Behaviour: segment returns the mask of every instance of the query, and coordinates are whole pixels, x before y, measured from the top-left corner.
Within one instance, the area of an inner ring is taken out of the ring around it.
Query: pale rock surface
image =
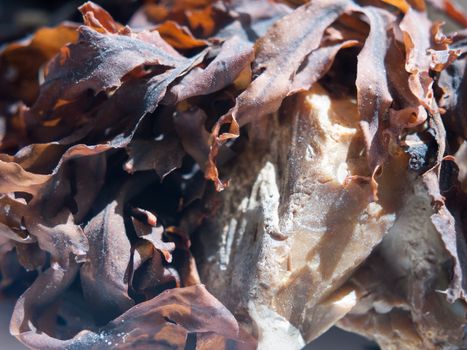
[[[355,288],[358,297],[357,306],[338,324],[345,329],[360,334],[378,342],[382,350],[398,350],[421,349],[433,350],[440,349],[448,350],[467,349],[466,339],[463,339],[466,320],[465,307],[459,300],[451,304],[447,301],[443,291],[448,287],[451,260],[436,229],[429,218],[434,212],[428,192],[420,179],[413,178],[408,179],[412,189],[403,196],[403,203],[398,211],[398,218],[373,255],[349,281]]]
[[[228,173],[233,180],[229,188],[222,193],[224,203],[218,214],[201,229],[200,272],[203,284],[231,310],[250,332],[260,339],[260,348],[268,349],[267,344],[287,342],[290,349],[299,348],[325,331],[350,311],[357,301],[354,290],[337,290],[370,254],[395,221],[394,208],[390,203],[373,202],[371,188],[367,181],[349,181],[351,175],[368,176],[363,140],[359,131],[356,103],[350,99],[332,99],[327,91],[318,87],[309,93],[299,95],[287,103],[277,116],[266,118],[251,127],[249,134],[261,140],[253,140],[238,162],[230,165]],[[273,320],[277,320],[277,331],[271,331]],[[302,336],[297,336],[297,328]]]

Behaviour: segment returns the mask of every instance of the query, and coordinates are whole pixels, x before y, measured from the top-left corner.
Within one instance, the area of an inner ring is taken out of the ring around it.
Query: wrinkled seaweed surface
[[[165,348],[169,349],[256,348],[255,338],[243,332],[234,316],[202,286],[190,248],[190,236],[207,216],[215,215],[220,200],[219,192],[228,187],[229,177],[222,165],[242,157],[242,144],[255,137],[254,119],[276,112],[287,97],[308,89],[320,79],[329,86],[349,85],[345,70],[330,78],[327,73],[350,53],[356,63],[356,79],[350,83],[357,98],[360,124],[365,140],[369,172],[362,177],[372,185],[374,199],[378,196],[377,180],[392,152],[405,152],[408,156],[408,170],[422,174],[438,212],[431,218],[452,258],[452,277],[446,296],[449,301],[466,300],[466,201],[453,156],[467,136],[465,72],[467,43],[465,30],[445,36],[441,25],[428,19],[423,1],[375,0],[315,0],[308,2],[178,0],[123,7],[129,12],[127,26],[118,22],[104,9],[90,1],[79,7],[83,23],[62,22],[50,27],[42,27],[20,41],[15,32],[5,36],[9,42],[0,51],[0,111],[2,123],[0,153],[0,292],[18,297],[9,331],[29,347],[37,349]],[[432,2],[464,26],[465,18],[458,8]]]

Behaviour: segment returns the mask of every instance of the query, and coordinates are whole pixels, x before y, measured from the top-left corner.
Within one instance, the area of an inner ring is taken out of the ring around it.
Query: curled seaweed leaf
[[[449,315],[466,296],[465,194],[457,177],[454,153],[466,147],[466,31],[443,35],[440,22],[431,23],[422,0],[373,0],[253,1],[180,0],[144,3],[127,24],[91,1],[79,7],[84,24],[63,23],[51,28],[39,28],[30,38],[5,45],[0,54],[0,291],[13,290],[18,297],[9,331],[33,349],[189,349],[253,349],[272,336],[262,327],[271,319],[285,325],[283,332],[303,346],[301,333],[310,339],[353,310],[377,310],[349,317],[348,322],[362,332],[356,320],[393,316],[385,301],[406,313],[416,339],[452,348],[458,347],[458,319],[441,326],[437,314]],[[390,269],[405,284],[402,292],[374,296],[385,284],[366,270],[365,258],[376,261],[413,232],[398,238],[406,219],[406,197],[426,225],[416,233],[427,233],[435,248],[421,251],[424,257],[396,259]],[[270,304],[273,310],[258,308],[250,302],[256,291],[249,283],[255,278],[262,287],[275,278],[283,282],[268,291],[268,299],[281,300],[280,294],[300,292],[300,299]],[[215,297],[202,284],[205,264],[218,264],[217,270],[235,278]],[[333,198],[332,210],[312,214],[328,218],[316,229],[301,221],[301,208]],[[217,259],[199,259],[200,241],[214,247],[213,230],[225,246]],[[361,249],[349,267],[337,258],[336,247],[346,252],[346,240]],[[320,290],[306,278],[333,274],[339,260],[341,274]],[[317,255],[306,251],[319,232],[334,228]],[[373,280],[369,286],[344,284],[358,270]],[[352,303],[338,309],[339,287],[352,288]],[[302,241],[281,232],[291,226],[312,234]],[[441,6],[460,22],[466,21],[449,0]],[[270,266],[255,266],[256,257],[276,252]],[[237,274],[243,263],[238,258],[240,250],[248,253],[248,270]],[[355,239],[371,217],[371,237]],[[281,217],[292,197],[297,201],[289,219]],[[382,342],[389,336],[377,330],[377,339]],[[232,213],[227,225],[220,225],[226,213]],[[236,234],[251,227],[254,235]],[[443,327],[442,332],[433,332],[433,325]],[[284,256],[289,250],[301,258]],[[327,153],[338,156],[334,165]],[[225,300],[232,286],[235,295]],[[221,193],[231,182],[234,188]]]

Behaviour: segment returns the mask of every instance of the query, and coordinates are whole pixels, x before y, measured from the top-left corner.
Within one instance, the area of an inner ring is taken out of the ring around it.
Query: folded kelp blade
[[[271,26],[264,36],[260,37],[255,44],[255,59],[252,66],[254,79],[251,83],[236,99],[235,106],[219,119],[212,132],[212,145],[205,175],[207,179],[214,181],[217,190],[225,189],[225,183],[219,179],[215,161],[219,147],[227,140],[237,137],[239,133],[239,127],[251,122],[256,117],[275,112],[280,106],[284,98],[305,87],[302,86],[294,86],[294,77],[313,51],[319,47],[326,29],[341,15],[352,8],[352,2],[344,0],[331,1],[333,2],[315,1],[306,4],[280,19]],[[310,85],[321,75],[313,74],[300,85]],[[219,135],[221,127],[230,123],[229,131]]]
[[[99,190],[103,178],[102,164],[106,160],[100,156],[109,147],[90,147],[83,145],[76,145],[65,152],[56,168],[51,173],[46,175],[34,174],[25,170],[15,161],[3,162],[4,168],[2,183],[4,195],[13,196],[16,205],[7,205],[7,209],[2,217],[2,223],[16,229],[18,238],[21,239],[21,231],[32,238],[27,243],[35,243],[36,239],[40,249],[51,254],[53,262],[66,269],[69,263],[73,261],[82,261],[88,249],[88,242],[81,227],[77,224],[84,213],[88,211],[95,194],[88,191],[92,189]],[[65,180],[71,173],[76,179],[84,181],[85,177],[76,174],[77,170],[73,165],[81,163],[88,167],[89,174],[93,174],[93,184],[83,188],[80,184],[73,189],[74,183]],[[86,196],[86,200],[81,201],[72,208],[71,202],[75,194],[75,200]],[[29,166],[35,164],[30,162]],[[28,184],[28,188],[23,187]]]
[[[16,311],[11,323],[10,331],[29,347],[36,349],[108,349],[185,349],[188,341],[198,349],[209,349],[210,344],[215,344],[218,349],[231,349],[237,342],[240,349],[254,349],[256,344],[249,338],[244,336],[245,342],[235,340],[239,338],[239,330],[237,322],[227,309],[208,292],[203,285],[168,290],[148,301],[138,304],[120,316],[98,331],[82,331],[73,338],[68,340],[60,340],[43,333],[38,333],[29,328],[26,310],[27,303],[33,301],[32,309],[38,309],[47,305],[48,299],[56,297],[55,290],[45,288],[51,282],[64,282],[63,273],[57,270],[50,270],[40,276],[41,283],[35,286],[43,288],[42,292],[36,288],[28,290],[19,300],[16,306]],[[35,300],[34,293],[41,293],[43,304]]]
[[[351,2],[343,0],[329,2],[321,1],[311,2],[299,8],[292,13],[282,18],[271,27],[265,36],[261,37],[255,44],[256,55],[254,63],[254,74],[259,74],[249,87],[237,99],[236,106],[231,112],[242,126],[247,123],[256,115],[262,115],[276,111],[291,88],[292,84],[291,80],[305,58],[310,52],[319,47],[325,29],[347,10],[351,8]]]
[[[83,264],[80,270],[80,278],[85,299],[92,305],[95,317],[99,321],[108,322],[133,306],[134,302],[128,295],[127,271],[130,263],[131,255],[131,244],[125,229],[124,214],[124,206],[130,193],[138,194],[134,185],[134,180],[144,183],[144,179],[137,178],[120,186],[108,186],[109,193],[103,193],[104,201],[102,210],[94,216],[85,227],[84,231],[89,242],[89,250],[87,254],[88,261]]]
[[[83,25],[80,29],[80,36],[78,42],[67,47],[50,64],[48,68],[49,72],[41,88],[40,94],[32,110],[37,114],[49,113],[59,99],[68,100],[74,100],[87,90],[92,90],[95,94],[120,86],[122,78],[128,73],[138,67],[145,65],[160,65],[168,67],[174,67],[184,58],[162,40],[157,32],[149,32],[144,35],[138,36],[111,34],[103,34]],[[83,66],[83,59],[86,62]]]

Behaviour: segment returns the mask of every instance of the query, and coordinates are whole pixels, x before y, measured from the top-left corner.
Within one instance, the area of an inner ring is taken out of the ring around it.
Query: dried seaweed
[[[215,217],[223,197],[217,193],[228,188],[233,167],[243,165],[245,144],[264,144],[257,149],[259,155],[277,137],[267,119],[282,114],[294,100],[292,95],[307,93],[320,79],[324,87],[331,79],[335,97],[351,93],[357,102],[359,133],[366,151],[362,150],[357,173],[350,169],[341,184],[359,189],[354,208],[374,202],[386,206],[392,189],[421,181],[432,203],[430,219],[450,263],[439,270],[449,277],[445,291],[448,303],[466,302],[466,255],[465,193],[457,178],[456,166],[445,168],[467,138],[466,105],[466,32],[443,35],[441,24],[430,22],[423,1],[394,1],[314,0],[309,2],[177,0],[144,4],[132,17],[127,26],[114,20],[109,12],[89,1],[79,8],[84,24],[65,22],[50,28],[40,28],[27,39],[7,44],[0,52],[0,110],[4,127],[0,149],[0,292],[17,287],[18,297],[9,331],[33,349],[165,348],[170,349],[254,349],[262,337],[244,325],[244,319],[235,316],[201,284],[190,238],[207,217]],[[465,25],[462,12],[449,2],[431,2]],[[299,162],[289,158],[284,174],[300,172]],[[389,180],[393,164],[401,164],[402,177]],[[274,224],[268,223],[275,239],[288,240]],[[349,55],[355,63],[350,72],[340,68]],[[360,255],[364,258],[377,251],[376,242]],[[80,315],[69,306],[75,302],[84,305]],[[431,294],[431,290],[410,296],[413,301]],[[58,317],[75,320],[63,328]],[[303,326],[307,333],[314,325]],[[329,260],[327,272],[335,263]]]

